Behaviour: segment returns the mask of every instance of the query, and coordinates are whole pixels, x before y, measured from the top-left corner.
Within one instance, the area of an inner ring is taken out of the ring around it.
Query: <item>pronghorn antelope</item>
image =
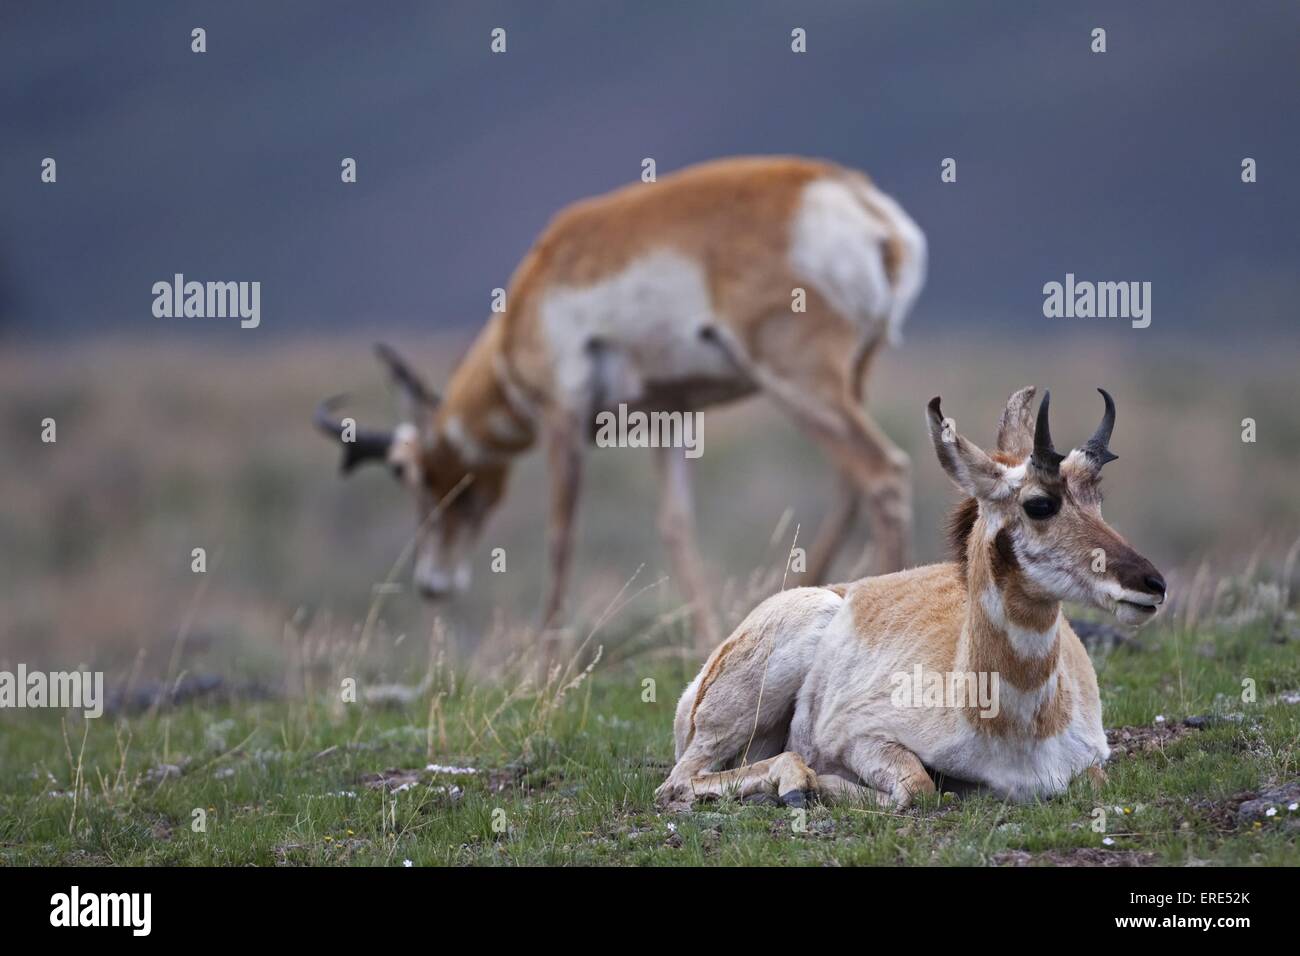
[[[901,208],[860,173],[824,161],[758,157],[719,160],[574,204],[555,217],[519,265],[508,286],[505,312],[493,315],[439,398],[387,348],[380,353],[409,397],[410,419],[393,432],[364,431],[345,445],[344,469],[367,460],[387,462],[420,499],[421,530],[415,569],[416,586],[430,598],[468,586],[471,548],[504,492],[511,459],[545,438],[551,481],[550,538],[551,579],[543,619],[554,620],[566,589],[583,451],[598,412],[624,405],[644,411],[691,411],[763,391],[815,436],[840,472],[841,496],[807,555],[806,581],[821,581],[863,499],[872,527],[877,570],[903,568],[911,533],[908,459],[863,412],[863,394],[870,361],[883,342],[893,340],[923,283],[926,247],[923,234]],[[692,536],[691,473],[680,449],[657,449],[661,496],[659,523],[677,577],[693,610],[698,633],[717,643]],[[317,422],[329,435],[345,437],[331,401],[318,409]],[[459,492],[442,508],[434,507],[455,489]]]
[[[1061,613],[1061,600],[1082,601],[1112,612],[1126,625],[1149,621],[1165,598],[1165,582],[1155,567],[1106,524],[1101,515],[1100,468],[1115,457],[1107,447],[1114,421],[1114,404],[1104,390],[1105,416],[1092,439],[1063,457],[1053,449],[1048,420],[1049,394],[1044,395],[1034,424],[1030,407],[1034,387],[1013,393],[1001,418],[996,451],[988,454],[950,428],[935,397],[929,404],[929,431],[941,465],[965,496],[950,527],[957,560],[837,586],[797,588],[780,592],[760,604],[710,657],[679,701],[675,722],[676,764],[656,795],[662,804],[707,794],[775,794],[798,806],[812,793],[854,796],[900,807],[935,789],[931,772],[986,787],[1011,800],[1056,795],[1080,772],[1098,774],[1108,755],[1095,672],[1083,646]],[[927,674],[998,677],[998,707],[982,708],[969,699],[935,698],[939,706],[899,705],[899,679],[918,672]]]

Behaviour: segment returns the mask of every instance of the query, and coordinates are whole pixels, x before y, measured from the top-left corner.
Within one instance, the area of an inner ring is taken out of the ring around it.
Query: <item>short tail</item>
[[[887,341],[894,346],[900,342],[902,326],[924,285],[927,270],[928,246],[923,231],[892,197],[876,188],[866,177],[859,174],[851,177],[852,186],[859,200],[867,211],[885,224],[888,234],[882,249],[886,275],[892,290],[886,325]]]

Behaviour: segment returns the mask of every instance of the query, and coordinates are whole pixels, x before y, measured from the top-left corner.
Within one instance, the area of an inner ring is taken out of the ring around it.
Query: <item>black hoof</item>
[[[797,808],[805,808],[809,804],[808,796],[804,791],[796,790],[792,790],[780,796],[781,802],[788,807]]]

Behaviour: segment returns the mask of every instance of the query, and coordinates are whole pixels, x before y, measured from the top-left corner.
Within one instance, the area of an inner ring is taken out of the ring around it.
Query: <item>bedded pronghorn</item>
[[[363,431],[345,446],[344,470],[366,460],[386,461],[419,496],[421,525],[414,579],[425,596],[438,596],[468,585],[471,549],[504,491],[511,460],[545,437],[551,478],[550,539],[551,579],[543,618],[554,620],[566,588],[582,458],[597,413],[626,405],[633,410],[692,411],[761,391],[771,396],[819,441],[841,474],[841,496],[809,552],[805,580],[820,582],[864,499],[872,528],[877,571],[903,568],[911,535],[908,459],[866,415],[861,405],[870,361],[882,343],[894,339],[923,282],[926,246],[922,233],[898,205],[858,172],[826,162],[781,157],[728,159],[694,166],[654,183],[640,183],[573,205],[556,216],[518,266],[507,289],[506,312],[493,315],[439,398],[387,348],[380,353],[409,397],[410,420],[393,432]],[[660,531],[706,647],[717,641],[694,545],[689,465],[680,449],[657,449],[661,490]],[[331,401],[318,410],[317,424],[334,437],[345,436]],[[459,493],[440,510],[434,507],[458,487]]]
[[[1061,600],[1080,601],[1111,611],[1125,624],[1138,625],[1153,617],[1165,596],[1165,580],[1100,515],[1099,469],[1115,457],[1108,449],[1115,407],[1106,392],[1104,419],[1092,439],[1063,457],[1054,450],[1048,424],[1049,395],[1044,393],[1035,425],[1030,408],[1034,388],[1012,394],[1001,418],[996,451],[989,455],[953,430],[936,397],[929,404],[929,431],[941,465],[965,496],[951,527],[957,560],[832,587],[798,588],[777,593],[758,606],[710,657],[679,701],[675,722],[676,765],[656,793],[661,803],[726,792],[777,794],[798,805],[812,792],[854,795],[897,807],[935,789],[930,771],[987,787],[1012,800],[1057,794],[1079,773],[1101,766],[1109,755],[1095,674],[1087,653],[1061,613]],[[897,692],[917,675],[961,675],[968,690],[980,675],[998,680],[994,707],[967,694],[917,701]]]

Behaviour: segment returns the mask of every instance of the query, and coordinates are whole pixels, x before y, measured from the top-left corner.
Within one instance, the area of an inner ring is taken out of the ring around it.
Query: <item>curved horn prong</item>
[[[1036,392],[1036,387],[1031,385],[1019,389],[1010,396],[999,420],[997,438],[997,450],[1022,459],[1032,452],[1033,445],[1032,440],[1033,424],[1032,400]]]
[[[376,343],[374,348],[377,356],[388,369],[397,384],[414,404],[422,405],[429,409],[436,408],[440,401],[440,396],[424,382],[424,380],[405,363],[393,348],[384,343]]]
[[[1064,457],[1056,452],[1050,435],[1049,418],[1050,390],[1044,392],[1039,408],[1034,433],[1034,445],[1031,461],[1035,467],[1045,472],[1054,474],[1059,471],[1059,466]]]
[[[324,400],[317,406],[313,418],[314,423],[318,429],[341,444],[344,452],[340,470],[346,474],[358,465],[370,461],[385,462],[393,439],[393,433],[356,427],[350,441],[345,439],[346,428],[341,420],[334,417],[332,412],[346,400],[346,396],[338,395]]]
[[[1102,395],[1105,405],[1103,418],[1095,433],[1084,445],[1082,449],[1093,461],[1095,469],[1099,469],[1110,461],[1116,460],[1117,456],[1110,451],[1108,446],[1115,422],[1115,404],[1109,393],[1105,389],[1097,388],[1098,392]]]

